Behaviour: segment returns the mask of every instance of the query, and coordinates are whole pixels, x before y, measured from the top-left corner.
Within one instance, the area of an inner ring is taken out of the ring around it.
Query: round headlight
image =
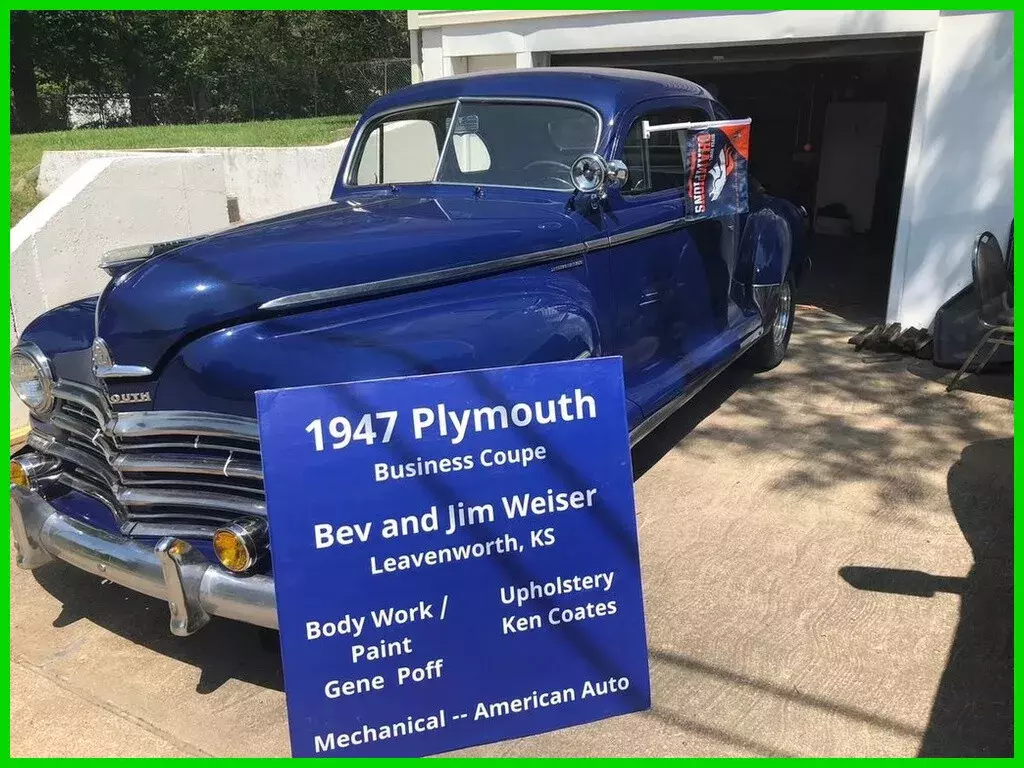
[[[19,398],[34,414],[43,415],[49,411],[53,404],[53,379],[48,360],[39,348],[32,343],[16,346],[11,355],[11,385]]]

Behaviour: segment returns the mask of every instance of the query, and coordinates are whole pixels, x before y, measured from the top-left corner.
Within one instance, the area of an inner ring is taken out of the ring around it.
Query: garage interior
[[[810,214],[812,268],[800,289],[798,301],[817,306],[863,325],[884,320],[922,46],[922,37],[900,37],[701,49],[685,49],[552,55],[551,66],[609,66],[648,70],[684,77],[707,87],[735,117],[752,117],[750,171],[770,193],[803,205]]]

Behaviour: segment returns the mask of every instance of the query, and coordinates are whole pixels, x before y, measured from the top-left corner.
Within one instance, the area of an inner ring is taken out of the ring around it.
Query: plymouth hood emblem
[[[113,393],[108,396],[109,401],[112,405],[151,402],[151,393],[147,391],[139,391],[133,392]]]

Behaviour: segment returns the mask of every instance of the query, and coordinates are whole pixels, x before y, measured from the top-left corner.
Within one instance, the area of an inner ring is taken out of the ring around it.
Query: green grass
[[[344,138],[350,134],[358,116],[340,116],[260,122],[161,126],[106,129],[86,129],[45,133],[12,135],[10,151],[11,175],[11,227],[40,201],[34,189],[43,152],[48,150],[137,149],[224,146],[291,146],[325,144]]]

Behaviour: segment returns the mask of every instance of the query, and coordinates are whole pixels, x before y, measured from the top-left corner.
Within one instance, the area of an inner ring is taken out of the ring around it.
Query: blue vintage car
[[[442,79],[387,94],[366,111],[349,142],[329,204],[203,237],[112,252],[101,262],[112,278],[101,294],[54,309],[29,324],[11,356],[12,385],[32,412],[27,447],[12,459],[11,514],[20,567],[32,569],[55,558],[169,603],[174,633],[193,633],[215,615],[273,628],[277,623],[254,399],[257,390],[601,356],[622,356],[632,440],[639,440],[732,362],[742,357],[758,370],[777,366],[786,351],[794,315],[794,289],[805,263],[801,210],[767,194],[732,157],[695,177],[701,149],[690,151],[687,136],[734,123],[709,92],[684,79],[626,70],[540,69]],[[712,210],[709,201],[730,173],[730,204]]]

